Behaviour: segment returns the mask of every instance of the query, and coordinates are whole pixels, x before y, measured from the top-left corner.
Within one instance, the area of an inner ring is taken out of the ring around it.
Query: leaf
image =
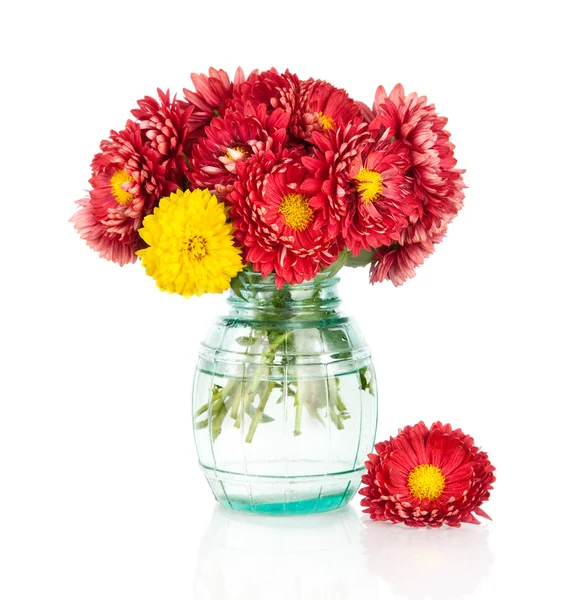
[[[244,290],[243,286],[243,282],[239,274],[231,280],[230,285],[232,290],[236,296],[245,301],[247,301],[243,294]]]
[[[343,354],[351,354],[348,350],[349,344],[348,336],[345,330],[340,328],[338,329],[323,328],[321,331],[322,336],[325,343],[325,348],[326,352],[345,351]]]
[[[332,277],[336,275],[345,265],[349,254],[347,250],[348,249],[344,249],[338,256],[337,260],[329,267],[328,273],[328,277]]]
[[[362,391],[367,391],[373,395],[374,393],[372,388],[373,382],[373,378],[367,366],[361,368],[358,372],[359,376],[359,386]]]
[[[371,263],[375,251],[362,250],[357,256],[354,256],[349,252],[346,261],[346,266],[353,268],[363,267]]]

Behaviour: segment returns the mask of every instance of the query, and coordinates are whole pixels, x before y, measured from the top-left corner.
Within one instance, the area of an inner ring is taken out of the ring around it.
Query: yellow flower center
[[[327,130],[334,129],[335,125],[335,123],[334,119],[320,111],[319,114],[319,119],[322,129],[322,130],[326,131]]]
[[[445,478],[439,468],[430,464],[422,464],[414,468],[409,474],[407,483],[412,495],[418,498],[433,500],[437,499],[443,492],[445,485]]]
[[[191,258],[198,260],[200,260],[207,254],[206,241],[205,237],[198,235],[196,235],[191,237],[188,241],[187,247],[187,251]]]
[[[236,161],[248,155],[248,151],[244,148],[240,146],[236,146],[228,149],[225,156],[225,157],[231,160]]]
[[[283,214],[286,224],[296,231],[304,231],[309,225],[313,219],[313,212],[309,205],[309,198],[298,193],[292,193],[283,197],[280,205],[279,212]]]
[[[128,174],[125,170],[118,170],[113,175],[110,180],[112,193],[119,204],[124,205],[128,204],[133,199],[133,195],[123,189],[123,184],[133,182],[134,178]]]
[[[376,171],[362,168],[353,180],[357,182],[357,189],[364,203],[368,203],[377,200],[381,195],[383,191],[383,180],[381,174]]]

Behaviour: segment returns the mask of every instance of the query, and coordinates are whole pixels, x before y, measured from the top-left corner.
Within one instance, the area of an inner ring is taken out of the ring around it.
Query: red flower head
[[[226,198],[231,207],[230,213],[236,229],[235,236],[237,243],[244,247],[244,261],[252,263],[253,268],[265,277],[275,270],[276,287],[281,288],[285,283],[296,284],[311,279],[322,269],[335,261],[340,250],[337,238],[331,237],[320,197],[310,196],[302,192],[301,186],[308,174],[297,153],[285,149],[278,155],[270,151],[263,152],[237,164],[238,178],[233,189]]]
[[[459,429],[452,430],[451,426],[437,422],[428,430],[422,421],[412,427],[408,426],[387,442],[380,442],[375,447],[376,453],[369,454],[369,460],[365,463],[368,472],[363,477],[364,487],[359,491],[364,497],[360,503],[373,520],[389,521],[415,527],[429,526],[436,527],[446,524],[452,527],[459,527],[461,523],[479,523],[472,513],[485,518],[490,518],[479,506],[488,499],[495,477],[487,455],[474,446],[474,440]]]
[[[165,167],[160,164],[159,155],[143,142],[139,124],[128,121],[125,129],[119,132],[112,131],[109,140],[105,140],[100,144],[101,152],[94,157],[92,164],[91,190],[88,198],[77,201],[80,208],[71,219],[81,236],[91,248],[97,251],[102,257],[122,265],[136,261],[135,251],[141,247],[141,240],[137,232],[141,225],[143,217],[150,213],[160,198],[176,189],[175,185],[165,180]]]
[[[360,120],[361,111],[357,103],[350,98],[344,90],[335,87],[324,81],[310,79],[301,83],[298,102],[293,115],[290,129],[292,136],[305,140],[311,138],[313,132],[320,132],[342,128],[347,125],[355,119]]]
[[[347,247],[355,255],[399,240],[403,230],[409,223],[409,218],[418,211],[418,204],[412,191],[412,182],[404,175],[410,166],[409,149],[401,142],[390,142],[377,130],[371,135],[365,124],[353,122],[342,130],[328,131],[324,134],[315,134],[312,138],[318,149],[316,156],[303,159],[304,165],[315,175],[304,184],[305,191],[324,194],[333,219],[337,220]]]
[[[195,87],[195,92],[187,89],[183,90],[186,99],[190,105],[195,108],[190,118],[190,129],[195,132],[195,136],[201,135],[204,127],[208,125],[213,118],[221,115],[228,100],[232,97],[235,87],[239,86],[244,83],[245,79],[244,71],[239,67],[236,71],[233,81],[230,81],[228,74],[223,70],[218,70],[211,67],[207,75],[203,74],[191,73],[191,79]],[[257,72],[253,72],[250,77],[254,76]]]
[[[345,200],[346,190],[343,186],[340,175],[360,154],[362,150],[372,140],[364,124],[351,123],[344,128],[335,130],[330,130],[322,134],[316,133],[313,137],[313,141],[317,147],[315,156],[303,156],[302,162],[311,175],[303,184],[303,192],[319,197],[327,216],[331,233],[335,235],[340,234],[342,218],[346,215],[347,207]]]
[[[438,228],[434,228],[427,233],[419,221],[408,226],[401,234],[401,239],[390,246],[379,247],[373,256],[370,269],[370,282],[373,283],[391,280],[395,286],[399,286],[416,274],[416,267],[422,265],[425,259],[435,251],[435,245],[443,239],[447,228],[447,222]]]
[[[269,113],[276,109],[281,109],[290,116],[296,110],[300,88],[300,83],[298,77],[288,71],[280,75],[275,68],[258,73],[254,73],[243,83],[235,88],[232,100],[228,104],[228,108],[241,111],[249,103],[255,107],[265,105]]]
[[[454,217],[462,206],[464,195],[463,190],[465,186],[462,179],[463,170],[455,169],[454,146],[450,141],[450,135],[444,128],[448,119],[437,115],[433,105],[426,105],[426,97],[418,97],[416,93],[405,96],[403,87],[399,84],[393,89],[388,97],[382,85],[377,89],[373,110],[376,116],[370,127],[389,129],[389,135],[405,142],[411,149],[411,175],[414,181],[416,193],[424,206],[420,219],[423,226],[427,231],[437,228]]]
[[[269,116],[266,105],[260,104],[256,109],[248,102],[242,112],[227,111],[224,116],[215,118],[205,130],[205,135],[192,148],[192,164],[193,170],[190,176],[191,186],[215,190],[219,196],[224,198],[232,188],[232,184],[236,178],[236,163],[249,156],[268,149],[277,151],[285,141],[287,124],[289,120],[288,115],[281,109],[274,110]]]
[[[426,105],[426,97],[419,97],[415,93],[405,96],[403,87],[399,84],[387,95],[382,85],[377,89],[373,110],[374,117],[370,126],[372,130],[378,129],[383,135],[403,142],[410,149],[411,165],[408,174],[413,182],[413,189],[419,203],[418,213],[410,216],[410,225],[402,234],[398,243],[390,247],[379,248],[371,268],[371,282],[391,279],[395,285],[400,285],[414,274],[415,267],[422,264],[425,258],[433,252],[435,244],[443,238],[447,226],[463,205],[464,191],[463,170],[455,169],[454,146],[450,141],[450,135],[444,128],[448,120],[435,114],[434,105]]]
[[[182,153],[190,134],[190,119],[194,108],[186,103],[179,102],[175,96],[171,102],[169,90],[165,93],[158,88],[159,102],[154,98],[147,96],[138,102],[139,108],[131,111],[134,117],[140,121],[139,125],[145,142],[158,154],[160,162],[166,167],[167,177],[171,178],[181,186],[187,173],[187,168]]]

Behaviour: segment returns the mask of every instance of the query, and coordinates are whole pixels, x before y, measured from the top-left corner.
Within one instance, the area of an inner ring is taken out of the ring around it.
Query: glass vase
[[[203,343],[196,370],[193,389],[194,435],[200,464],[215,496],[222,505],[236,510],[270,514],[299,514],[329,511],[342,507],[354,496],[360,484],[366,458],[374,443],[377,419],[377,395],[374,370],[368,346],[352,320],[338,312],[337,279],[331,271],[324,271],[311,281],[277,289],[272,276],[264,278],[253,272],[242,272],[229,298],[230,314],[217,320]]]

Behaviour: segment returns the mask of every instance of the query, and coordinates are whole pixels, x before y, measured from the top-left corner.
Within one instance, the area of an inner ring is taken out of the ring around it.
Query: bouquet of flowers
[[[379,85],[371,107],[350,98],[346,92],[322,80],[302,80],[288,71],[282,74],[274,69],[246,74],[239,67],[232,81],[224,70],[210,69],[208,75],[191,74],[194,90],[184,89],[184,99],[158,89],[158,98],[143,97],[122,131],[112,131],[92,161],[91,190],[71,220],[82,238],[104,258],[123,265],[140,261],[160,289],[187,297],[232,289],[241,298],[250,276],[270,277],[274,285],[271,301],[277,309],[291,300],[290,286],[312,280],[325,270],[330,274],[344,266],[369,266],[370,283],[390,280],[398,286],[411,277],[445,235],[447,227],[462,205],[464,184],[443,119],[421,95],[405,93],[399,84],[389,94]],[[264,381],[264,375],[279,354],[301,341],[300,334],[268,327],[256,339],[262,361],[244,389],[236,379],[222,379],[211,384],[208,401],[197,409],[195,428],[209,428],[215,440],[227,415],[241,428],[246,417],[251,420],[245,438],[250,443],[257,426],[272,419],[263,412],[271,396],[279,402],[291,395],[296,409],[295,436],[300,434],[302,408],[319,420],[322,409],[338,430],[349,416],[337,380],[327,381],[319,394],[315,383]],[[358,368],[358,387],[374,395],[372,375],[367,367]],[[323,335],[328,342],[337,333],[326,330]],[[242,342],[252,348],[254,335]],[[286,321],[291,317],[283,312],[278,318]]]
[[[83,240],[103,257],[124,266],[139,259],[162,290],[187,296],[221,292],[240,281],[235,277],[242,270],[275,275],[276,288],[309,280],[329,265],[370,266],[370,283],[390,280],[398,286],[411,277],[445,235],[448,224],[462,206],[464,184],[443,119],[422,96],[406,94],[399,84],[389,94],[379,85],[371,108],[350,98],[345,91],[321,80],[302,80],[288,71],[280,75],[275,69],[245,75],[239,67],[232,81],[224,70],[209,69],[209,75],[192,74],[195,91],[184,89],[184,100],[158,90],[158,98],[143,97],[122,131],[112,131],[93,159],[90,195],[78,201],[79,208],[71,219]]]

